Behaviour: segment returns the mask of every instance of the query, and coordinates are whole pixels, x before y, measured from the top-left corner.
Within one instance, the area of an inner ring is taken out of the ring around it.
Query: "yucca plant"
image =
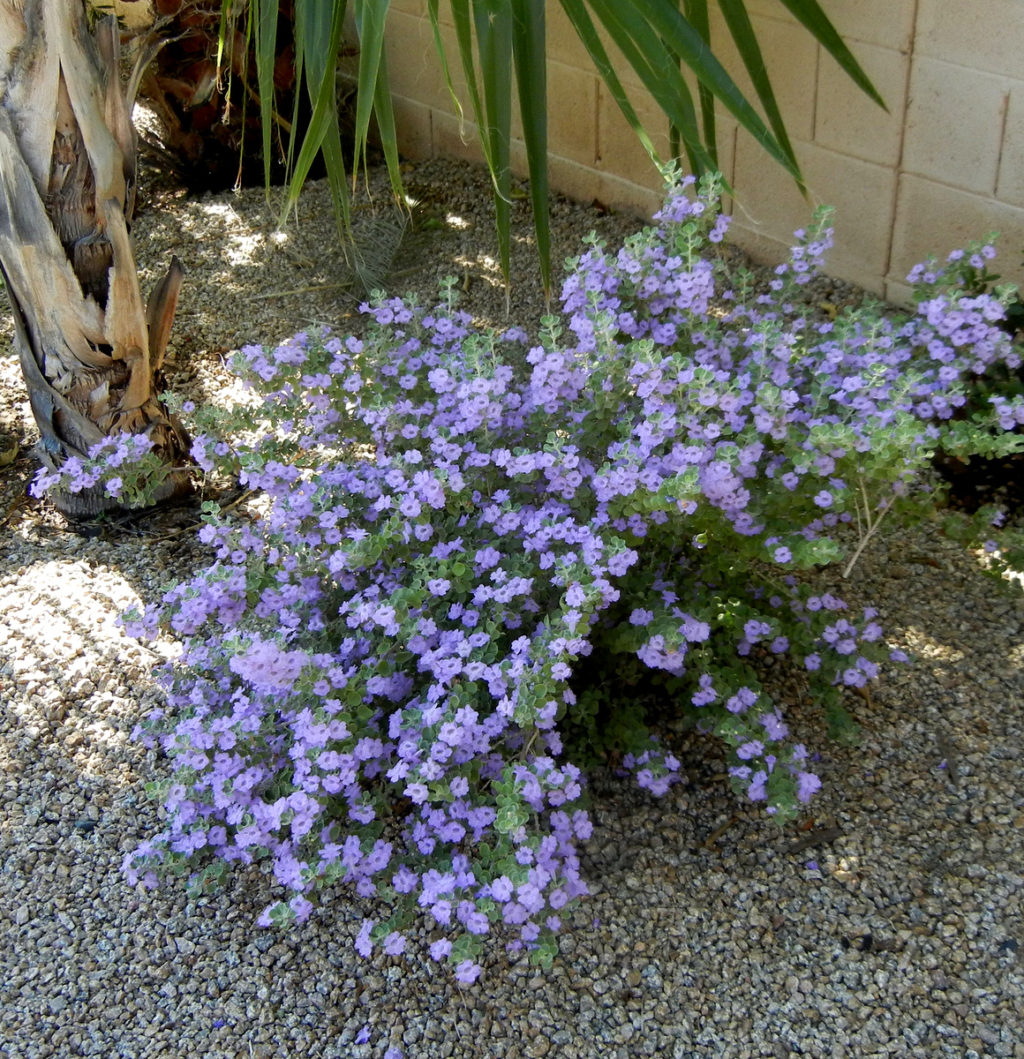
[[[384,40],[391,0],[148,0],[166,18],[157,31],[170,41],[142,86],[166,116],[179,152],[198,154],[196,124],[220,109],[222,118],[216,126],[227,143],[239,145],[247,114],[258,117],[265,179],[285,173],[290,208],[316,163],[327,173],[339,221],[348,228],[348,168],[357,169],[365,157],[372,122],[397,194],[401,194],[397,140],[390,100]],[[558,0],[643,148],[660,163],[648,131],[642,125],[604,42],[614,40],[621,58],[665,113],[671,153],[697,175],[717,168],[716,103],[725,108],[802,187],[801,175],[745,0],[715,0],[753,88],[758,109],[715,55],[710,0]],[[441,0],[425,0],[440,63],[458,109],[468,111],[479,132],[483,154],[492,175],[500,263],[507,278],[510,264],[511,134],[514,103],[518,97],[542,282],[550,287],[547,162],[546,0],[448,0],[457,42],[456,54],[447,54],[441,30]],[[885,104],[816,0],[779,0],[871,98]],[[339,123],[337,82],[339,58],[354,46],[358,52],[350,144]],[[468,99],[457,99],[452,68],[463,72]],[[93,5],[127,9],[126,0],[92,0]],[[183,112],[191,117],[187,131],[177,125]]]
[[[287,205],[292,206],[319,155],[329,179],[339,219],[348,226],[347,157],[354,155],[354,169],[364,160],[372,122],[398,194],[400,188],[397,140],[389,93],[384,41],[390,0],[154,0],[176,14],[175,33],[187,19],[193,52],[202,26],[209,37],[206,60],[196,64],[205,82],[194,90],[220,85],[225,92],[233,76],[247,84],[261,119],[264,172],[269,184],[272,166],[283,166],[287,174]],[[753,88],[760,110],[744,94],[714,53],[710,0],[558,0],[643,148],[660,163],[648,131],[642,125],[604,42],[614,39],[621,57],[665,113],[672,153],[697,175],[717,168],[716,103],[725,108],[802,187],[802,178],[745,0],[715,0]],[[439,60],[459,111],[466,109],[478,128],[483,155],[492,175],[500,262],[507,278],[510,258],[511,136],[514,103],[518,97],[542,279],[546,289],[550,284],[547,163],[546,0],[448,0],[457,42],[456,54],[447,54],[441,27],[441,0],[425,0]],[[779,0],[873,100],[885,104],[816,0]],[[343,149],[336,80],[339,56],[353,43],[358,51],[352,152]],[[468,99],[457,99],[452,68],[463,72]],[[286,104],[292,112],[282,116],[281,81],[287,81]],[[165,82],[175,78],[174,65],[164,58]],[[187,96],[193,89],[189,82],[173,81]],[[282,129],[298,129],[300,136],[281,136]],[[291,64],[286,79],[281,66]]]
[[[777,102],[745,0],[717,0],[722,17],[753,86],[763,117],[714,54],[708,0],[559,0],[603,80],[645,149],[658,161],[650,136],[642,125],[604,42],[613,39],[623,58],[666,115],[673,150],[697,174],[717,168],[715,105],[722,105],[802,187],[800,169]],[[458,55],[448,56],[442,38],[440,0],[426,0],[439,58],[454,99],[453,64],[464,73],[469,99],[455,102],[470,109],[493,180],[500,263],[507,279],[510,265],[511,136],[513,101],[518,96],[542,280],[550,288],[547,161],[547,121],[545,0],[449,0]],[[295,58],[314,108],[291,174],[288,202],[294,201],[318,152],[322,151],[341,218],[347,217],[346,177],[339,139],[334,78],[348,7],[346,0],[296,0]],[[357,162],[364,154],[373,116],[396,191],[400,185],[397,144],[388,88],[384,42],[389,0],[353,0],[350,11],[359,37],[354,148]],[[860,87],[881,106],[884,102],[816,0],[779,0]],[[277,56],[276,29],[279,0],[225,0],[225,7],[247,2],[261,84],[270,87],[270,72]],[[271,92],[260,94],[265,142],[270,126]]]

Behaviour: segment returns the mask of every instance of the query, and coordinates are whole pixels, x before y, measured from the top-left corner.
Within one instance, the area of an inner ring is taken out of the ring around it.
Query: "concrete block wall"
[[[1006,280],[1024,282],[1024,0],[972,0],[968,6],[944,0],[823,0],[823,5],[886,101],[886,112],[867,99],[776,0],[747,0],[809,190],[810,201],[802,197],[789,177],[725,114],[719,124],[719,163],[734,189],[732,239],[760,260],[776,261],[784,257],[794,230],[806,224],[815,203],[836,207],[836,244],[827,270],[897,302],[908,297],[905,275],[916,262],[1000,232],[998,270]],[[555,0],[547,4],[550,171],[552,186],[573,197],[648,216],[660,201],[660,179],[600,79]],[[425,0],[393,0],[388,31],[393,90],[401,147],[411,158],[441,155],[479,159],[472,122],[459,120],[436,59]],[[625,70],[623,84],[660,150],[667,150],[664,122],[655,104]],[[717,26],[716,48],[742,87],[748,87],[723,27]],[[441,28],[454,70],[458,67],[453,30],[447,22]],[[512,155],[520,171],[526,171],[520,142]]]

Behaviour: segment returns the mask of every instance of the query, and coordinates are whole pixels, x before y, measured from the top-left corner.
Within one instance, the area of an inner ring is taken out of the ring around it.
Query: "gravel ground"
[[[336,902],[304,927],[278,934],[252,926],[268,895],[262,877],[241,874],[218,896],[189,904],[182,890],[135,891],[118,874],[123,853],[159,826],[144,788],[165,766],[129,740],[131,728],[156,700],[149,666],[174,645],[143,647],[122,636],[113,619],[204,559],[180,511],[83,537],[24,493],[34,463],[20,454],[0,469],[0,778],[0,1053],[9,1057],[381,1057],[390,1046],[409,1059],[444,1057],[753,1057],[1024,1056],[1024,662],[1022,598],[983,576],[976,560],[925,528],[877,540],[840,594],[879,607],[891,640],[917,658],[850,705],[864,733],[859,749],[827,744],[812,712],[780,675],[796,730],[822,750],[823,792],[802,824],[781,831],[728,792],[718,749],[694,738],[678,742],[688,780],[660,801],[604,775],[594,777],[596,831],[584,861],[592,889],[548,974],[493,951],[477,984],[459,987],[445,972],[382,956],[363,962],[350,946],[366,909],[340,893]],[[315,322],[346,328],[361,296],[332,231],[325,188],[312,186],[287,237],[278,233],[261,191],[189,200],[167,189],[152,196],[138,221],[139,260],[147,290],[173,251],[189,273],[170,353],[171,386],[214,400],[231,387],[223,355],[246,341],[274,341]],[[471,167],[433,162],[407,171],[409,188],[420,201],[413,229],[396,249],[394,217],[363,204],[356,213],[369,265],[393,290],[433,291],[438,277],[455,272],[477,317],[501,322],[505,300],[494,267],[486,182]],[[5,314],[0,314],[0,454],[31,445],[33,434]],[[594,227],[614,241],[636,226],[630,219],[559,201],[554,209],[556,260],[578,250],[580,237]],[[516,247],[513,322],[530,326],[543,312],[527,241]],[[822,281],[814,295],[837,303],[856,296],[848,287]]]

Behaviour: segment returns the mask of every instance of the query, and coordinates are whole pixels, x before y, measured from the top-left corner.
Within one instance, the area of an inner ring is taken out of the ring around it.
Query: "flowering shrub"
[[[614,253],[593,240],[567,273],[560,317],[549,317],[536,343],[515,327],[500,335],[476,330],[448,289],[430,311],[394,298],[363,307],[372,320],[365,338],[299,334],[274,350],[246,347],[239,367],[263,399],[245,444],[200,433],[192,454],[203,471],[228,470],[267,499],[261,518],[208,516],[200,535],[216,554],[211,566],[168,592],[159,608],[126,622],[140,636],[166,628],[184,641],[181,659],[166,676],[167,704],[145,723],[142,738],[168,755],[172,775],[154,788],[167,814],[167,829],[125,857],[128,878],[154,886],[160,875],[189,873],[197,890],[217,881],[231,864],[267,861],[284,895],[261,917],[264,924],[306,919],[318,892],[338,880],[391,906],[387,921],[365,921],[356,947],[400,954],[413,919],[425,916],[436,932],[429,955],[449,962],[460,982],[477,978],[483,938],[498,927],[507,946],[550,960],[564,908],[586,892],[576,848],[592,834],[584,803],[583,749],[616,754],[641,785],[660,795],[678,776],[679,764],[650,729],[641,704],[600,675],[634,668],[658,674],[674,709],[730,748],[732,783],[778,818],[788,820],[821,784],[758,676],[762,659],[782,656],[805,673],[815,701],[841,720],[843,688],[864,686],[891,657],[873,609],[858,613],[812,583],[816,566],[846,560],[847,573],[887,512],[916,503],[918,478],[952,423],[971,379],[996,364],[1016,365],[998,298],[935,285],[914,315],[896,318],[869,306],[820,323],[797,297],[830,243],[826,214],[801,240],[764,295],[705,252],[726,230],[710,183],[697,196],[685,179],[674,184],[656,223]],[[964,441],[1001,438],[1009,419],[996,401],[986,418],[976,412]]]

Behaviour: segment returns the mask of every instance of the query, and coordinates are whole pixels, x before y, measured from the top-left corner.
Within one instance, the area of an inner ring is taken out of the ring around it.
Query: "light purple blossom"
[[[458,981],[463,984],[471,984],[476,981],[483,969],[477,964],[470,960],[464,960],[458,964],[455,970],[455,976]]]

